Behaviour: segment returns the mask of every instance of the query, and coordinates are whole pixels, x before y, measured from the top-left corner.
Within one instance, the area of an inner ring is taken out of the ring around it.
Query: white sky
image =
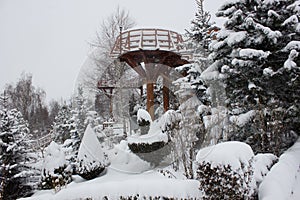
[[[159,27],[173,30],[183,33],[185,29],[189,29],[191,20],[193,19],[196,11],[196,5],[195,0],[109,0],[105,1],[101,0],[0,0],[0,89],[2,90],[5,84],[15,82],[18,80],[22,72],[30,72],[33,76],[33,81],[34,85],[42,88],[47,92],[47,99],[59,99],[60,97],[67,98],[72,94],[77,76],[89,50],[88,42],[93,40],[96,31],[103,19],[115,11],[118,6],[127,9],[130,13],[131,17],[135,19],[138,27]],[[205,0],[205,10],[211,11],[212,15],[225,0]]]

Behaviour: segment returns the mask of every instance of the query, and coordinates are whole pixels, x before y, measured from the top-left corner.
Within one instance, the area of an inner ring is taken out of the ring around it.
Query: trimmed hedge
[[[197,179],[200,183],[200,187],[204,192],[203,200],[207,200],[224,199],[245,200],[249,200],[256,199],[255,195],[251,189],[251,182],[253,175],[253,171],[251,167],[248,167],[242,164],[240,171],[233,170],[231,166],[229,165],[216,166],[212,166],[210,162],[203,162],[199,164],[197,171]]]

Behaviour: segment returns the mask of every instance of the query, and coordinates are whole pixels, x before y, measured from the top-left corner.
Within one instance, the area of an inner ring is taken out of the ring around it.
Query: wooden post
[[[163,101],[164,111],[167,112],[165,111],[169,110],[169,87],[170,85],[168,80],[164,77],[163,78]]]
[[[154,83],[152,81],[148,80],[149,81],[151,82],[147,82],[147,110],[149,113],[153,121],[154,119]]]
[[[140,96],[142,99],[143,93],[143,86],[144,85],[140,86]]]
[[[113,94],[113,90],[114,89],[110,88],[110,92],[109,96],[110,102],[110,117],[113,118],[113,104],[112,100]]]

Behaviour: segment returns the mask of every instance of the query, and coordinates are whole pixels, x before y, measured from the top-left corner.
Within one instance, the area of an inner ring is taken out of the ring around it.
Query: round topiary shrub
[[[253,170],[249,167],[244,166],[242,170],[244,173],[240,173],[234,170],[230,165],[218,166],[212,166],[212,164],[208,162],[203,162],[199,164],[197,171],[197,179],[200,183],[200,187],[204,192],[203,200],[228,199],[233,199],[240,200],[253,199],[252,194],[251,186],[250,186],[253,174]]]
[[[255,199],[255,185],[253,175],[253,161],[254,155],[250,146],[244,143],[232,141],[233,142],[226,142],[201,149],[198,153],[196,158],[198,167],[196,172],[197,174],[197,179],[200,183],[200,189],[204,192],[203,199],[207,200],[222,199],[233,199],[240,200]]]

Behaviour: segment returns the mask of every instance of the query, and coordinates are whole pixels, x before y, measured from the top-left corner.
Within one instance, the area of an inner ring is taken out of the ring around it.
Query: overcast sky
[[[90,48],[88,42],[93,40],[96,31],[103,19],[115,11],[117,7],[124,8],[129,11],[131,16],[137,23],[137,27],[159,27],[174,30],[181,33],[190,27],[190,22],[194,17],[196,10],[196,5],[195,0],[83,0],[0,0],[0,86],[1,92],[6,83],[15,83],[23,72],[31,73],[33,76],[33,81],[34,85],[42,88],[47,92],[47,99],[59,99],[60,97],[67,98],[72,94],[77,76]],[[205,0],[205,9],[210,11],[213,15],[224,0]]]

